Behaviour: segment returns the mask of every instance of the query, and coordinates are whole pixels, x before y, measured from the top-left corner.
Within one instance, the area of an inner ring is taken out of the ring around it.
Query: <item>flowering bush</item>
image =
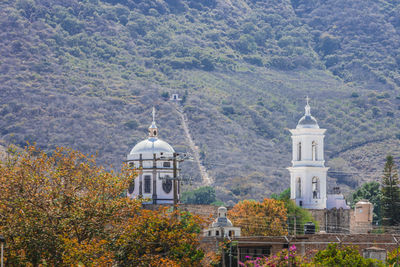
[[[293,245],[288,249],[283,250],[272,256],[252,259],[247,255],[247,259],[244,263],[240,263],[240,266],[247,267],[262,267],[271,266],[275,267],[292,266],[330,266],[334,267],[339,266],[345,267],[350,266],[356,267],[373,266],[384,266],[382,262],[377,260],[363,258],[355,247],[347,246],[340,246],[337,244],[329,244],[325,250],[318,251],[315,255],[315,251],[311,251],[310,255],[302,257],[296,255],[296,247]]]
[[[249,267],[256,267],[271,266],[275,267],[286,266],[302,266],[308,263],[305,257],[297,256],[296,246],[292,245],[289,249],[285,249],[279,252],[275,255],[268,257],[258,257],[252,260],[251,257],[247,256],[246,257],[248,260],[243,263],[239,262],[240,266]]]

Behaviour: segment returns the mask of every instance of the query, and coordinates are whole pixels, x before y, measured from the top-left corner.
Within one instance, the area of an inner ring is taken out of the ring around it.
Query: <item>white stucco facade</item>
[[[292,166],[288,168],[290,175],[291,197],[295,201],[298,206],[309,209],[325,209],[327,201],[327,172],[329,168],[325,167],[324,152],[324,136],[326,129],[320,129],[315,118],[311,116],[309,103],[305,108],[305,115],[299,121],[296,129],[291,129],[292,139]]]
[[[203,235],[209,237],[239,237],[241,234],[241,228],[239,227],[234,227],[231,222],[227,217],[227,209],[224,207],[219,207],[218,210],[218,216],[209,228],[203,230]]]
[[[135,145],[127,157],[127,162],[130,167],[137,170],[138,175],[131,183],[128,189],[127,196],[133,198],[140,198],[147,199],[149,200],[143,203],[161,204],[173,204],[174,196],[174,184],[173,180],[167,178],[173,178],[174,174],[174,168],[173,159],[175,151],[168,143],[158,138],[158,130],[154,120],[154,109],[153,112],[153,121],[149,129],[149,137]],[[179,184],[177,181],[176,186],[178,201],[179,199]],[[177,177],[179,170],[179,163],[176,161]]]

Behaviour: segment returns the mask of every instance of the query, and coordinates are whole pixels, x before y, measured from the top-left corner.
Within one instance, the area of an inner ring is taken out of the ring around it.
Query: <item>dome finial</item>
[[[307,103],[305,107],[305,114],[306,116],[310,116],[311,115],[309,103],[309,98],[310,97],[306,96],[306,103]]]
[[[152,137],[157,137],[158,133],[158,131],[155,121],[155,108],[153,105],[152,114],[152,123],[149,128],[149,136]]]

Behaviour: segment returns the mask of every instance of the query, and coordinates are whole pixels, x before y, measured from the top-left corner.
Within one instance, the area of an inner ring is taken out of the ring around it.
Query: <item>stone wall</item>
[[[382,258],[389,252],[398,247],[394,237],[398,240],[400,236],[389,234],[343,234],[324,234],[304,235],[290,236],[284,237],[278,236],[274,237],[270,236],[262,237],[237,237],[233,239],[237,242],[240,253],[245,256],[247,251],[240,248],[253,248],[253,250],[258,249],[269,248],[270,254],[274,254],[293,245],[295,245],[300,255],[304,255],[311,252],[326,249],[329,243],[336,243],[342,246],[356,246],[361,255],[364,255],[369,257]],[[208,242],[207,244],[211,246],[212,242],[211,240],[205,240],[202,242]]]
[[[316,209],[310,209],[308,210],[319,224],[319,230],[328,233],[350,233],[351,227],[351,223],[354,211],[351,209],[345,209],[339,208],[341,209],[332,208],[334,209],[322,209],[324,210]]]

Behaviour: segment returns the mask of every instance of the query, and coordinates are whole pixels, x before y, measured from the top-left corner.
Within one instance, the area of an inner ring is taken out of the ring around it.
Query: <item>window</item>
[[[302,147],[301,146],[301,142],[298,143],[297,160],[300,161],[301,161],[301,155],[302,157],[301,152]]]
[[[316,161],[318,157],[317,156],[317,144],[314,140],[312,143],[312,160],[315,161]]]
[[[134,168],[135,166],[134,162],[129,162],[129,166],[130,168]]]
[[[229,231],[229,235],[230,237],[234,236],[234,231],[230,230]]]
[[[130,183],[128,189],[129,194],[132,194],[134,192],[135,186],[135,179],[133,179]]]
[[[171,167],[171,163],[169,162],[163,162],[163,167]]]
[[[312,185],[313,199],[319,199],[320,195],[319,188],[320,187],[319,184],[319,178],[317,177],[313,177],[312,181]]]
[[[219,230],[216,230],[216,236],[219,236]]]
[[[144,193],[151,193],[151,176],[148,176],[148,175],[144,177]]]
[[[296,198],[301,198],[302,193],[301,190],[301,179],[302,178],[298,177],[296,183]]]
[[[213,232],[209,231],[208,232],[208,236],[211,236],[211,233]]]
[[[262,256],[269,256],[271,252],[271,247],[266,247],[262,248]]]

